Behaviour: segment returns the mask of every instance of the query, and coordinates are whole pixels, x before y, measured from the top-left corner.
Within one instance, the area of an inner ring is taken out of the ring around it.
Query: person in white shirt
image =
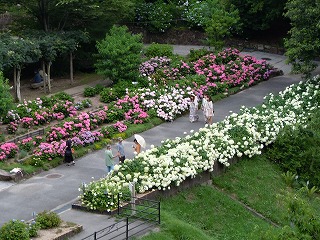
[[[199,117],[197,113],[198,107],[198,98],[196,96],[192,95],[191,94],[190,99],[189,106],[190,104],[189,111],[190,111],[189,114],[189,118],[190,122],[194,122],[198,121]]]
[[[213,122],[213,120],[214,112],[213,103],[210,96],[206,95],[205,94],[206,101],[204,105],[204,113],[206,121],[206,124],[207,122],[210,126]]]

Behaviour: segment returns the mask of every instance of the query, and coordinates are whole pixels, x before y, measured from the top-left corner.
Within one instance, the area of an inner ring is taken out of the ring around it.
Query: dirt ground
[[[101,77],[96,75],[93,75],[89,78],[83,75],[76,75],[72,84],[69,78],[56,78],[51,81],[51,94],[52,94],[71,88],[83,85],[90,85],[94,86],[96,81],[100,81],[98,80],[102,78]],[[25,79],[21,80],[21,87],[20,89],[21,93],[21,97],[22,99],[31,100],[36,99],[34,98],[45,96],[49,94],[45,92],[43,87],[36,89],[31,88],[31,81],[28,79]],[[12,88],[11,92],[13,96],[14,94],[14,90]]]

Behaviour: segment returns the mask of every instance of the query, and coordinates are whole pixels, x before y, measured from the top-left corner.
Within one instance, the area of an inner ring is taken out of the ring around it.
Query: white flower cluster
[[[171,87],[166,87],[158,91],[147,89],[141,89],[137,91],[144,91],[141,93],[139,93],[141,99],[143,99],[142,104],[147,108],[151,108],[155,109],[158,117],[163,119],[166,121],[172,121],[179,115],[183,113],[188,110],[188,103],[190,94],[192,93],[191,88],[185,90],[183,89]]]
[[[205,171],[213,171],[214,163],[219,162],[229,167],[229,160],[235,157],[239,157],[246,155],[250,157],[261,153],[262,148],[275,140],[282,129],[286,126],[292,126],[306,124],[308,118],[319,105],[318,100],[320,96],[318,83],[320,79],[319,75],[313,79],[289,87],[277,96],[271,94],[265,98],[265,103],[259,107],[253,108],[242,108],[238,114],[233,113],[223,121],[200,129],[199,131],[194,133],[193,130],[186,137],[163,141],[161,146],[152,148],[141,153],[131,160],[126,160],[124,164],[116,167],[112,174],[97,182],[92,182],[87,189],[92,191],[89,195],[86,190],[82,196],[82,201],[90,208],[96,208],[107,203],[99,203],[98,198],[92,197],[92,195],[100,195],[96,191],[100,192],[105,190],[119,192],[128,187],[128,182],[135,182],[137,190],[142,193],[143,192],[155,189],[163,190],[169,189],[172,184],[179,186],[187,177],[194,177],[199,173]],[[86,198],[86,194],[91,196],[91,198]]]

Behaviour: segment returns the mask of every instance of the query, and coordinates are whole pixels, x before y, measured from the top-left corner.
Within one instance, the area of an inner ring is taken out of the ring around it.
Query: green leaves
[[[130,81],[136,81],[139,76],[139,66],[142,60],[141,55],[143,46],[142,41],[142,35],[133,35],[128,31],[127,27],[118,27],[114,26],[102,41],[97,43],[98,54],[97,55],[97,62],[95,65],[97,73],[109,78],[115,83],[121,80]]]
[[[289,32],[289,37],[285,39],[286,55],[288,58],[288,63],[291,63],[293,67],[292,70],[296,73],[301,73],[308,77],[317,65],[312,61],[320,55],[320,42],[319,38],[320,34],[320,5],[316,3],[319,1],[307,0],[289,0],[287,3],[285,8],[286,10],[285,16],[289,18],[291,22],[292,28]]]

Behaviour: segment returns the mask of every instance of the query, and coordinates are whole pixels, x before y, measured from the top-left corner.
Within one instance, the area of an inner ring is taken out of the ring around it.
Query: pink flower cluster
[[[123,122],[119,121],[114,124],[113,125],[114,129],[115,127],[119,132],[123,132],[126,131],[127,127]]]
[[[136,124],[140,123],[141,124],[145,122],[148,118],[149,117],[146,111],[143,110],[139,102],[139,96],[135,95],[131,97],[127,95],[123,98],[118,100],[115,105],[116,108],[125,110],[124,114],[125,120],[130,122]]]
[[[18,146],[14,143],[8,142],[10,143],[5,143],[0,145],[0,160],[3,160],[7,158],[14,157],[14,156],[18,150]]]
[[[23,127],[26,128],[31,128],[31,127],[33,124],[33,118],[29,117],[23,117],[20,121]]]
[[[203,57],[195,62],[193,68],[197,75],[205,75],[206,77],[208,87],[217,87],[218,83],[222,84],[226,84],[230,87],[246,84],[249,86],[257,82],[265,79],[269,77],[270,69],[265,60],[258,60],[254,57],[248,56],[241,57],[238,50],[229,48],[220,53],[216,56],[212,54],[207,55]]]

